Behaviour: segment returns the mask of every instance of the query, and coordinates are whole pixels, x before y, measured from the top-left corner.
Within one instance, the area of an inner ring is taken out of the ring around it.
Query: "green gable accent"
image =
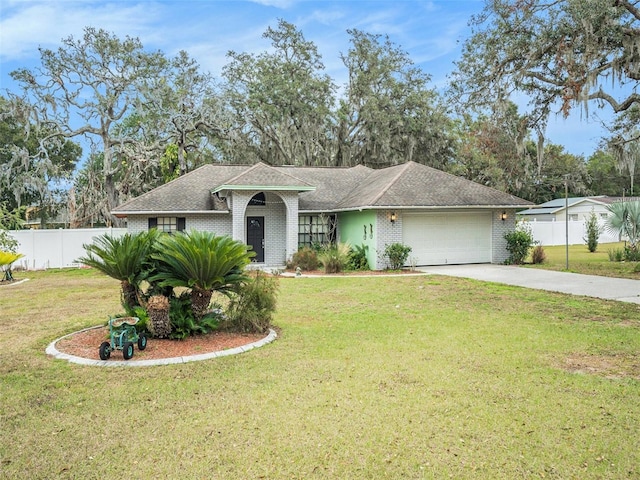
[[[216,193],[224,190],[231,191],[229,190],[246,191],[296,191],[300,192],[305,191],[313,191],[317,188],[315,186],[305,185],[292,186],[290,185],[235,185],[224,184],[226,185],[221,185],[212,190],[211,193]]]

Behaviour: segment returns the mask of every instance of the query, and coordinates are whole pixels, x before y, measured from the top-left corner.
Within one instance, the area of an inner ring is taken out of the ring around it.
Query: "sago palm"
[[[152,247],[159,234],[154,228],[150,231],[133,234],[126,234],[116,237],[106,234],[96,237],[93,243],[83,245],[88,255],[78,259],[77,261],[91,267],[95,268],[105,274],[121,282],[123,307],[131,309],[139,304],[138,293],[139,283],[146,275]]]
[[[203,232],[192,230],[191,232],[162,236],[158,241],[152,257],[156,262],[157,273],[149,279],[153,282],[158,282],[159,286],[186,287],[191,289],[192,312],[197,319],[202,318],[207,310],[214,290],[227,294],[236,285],[246,279],[244,270],[255,253],[248,250],[247,246],[227,236],[217,236],[210,232]]]

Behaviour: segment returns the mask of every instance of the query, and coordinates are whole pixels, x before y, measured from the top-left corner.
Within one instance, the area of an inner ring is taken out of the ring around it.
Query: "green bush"
[[[615,248],[613,249],[609,249],[607,253],[608,253],[608,255],[609,261],[614,262],[621,262],[624,260],[625,254],[624,250],[619,248]]]
[[[8,231],[0,228],[0,251],[8,252],[13,253],[17,253],[17,248],[18,250],[19,243],[14,237],[10,235]]]
[[[585,222],[586,236],[582,239],[585,241],[589,251],[593,253],[596,252],[598,246],[600,233],[602,231],[599,225],[597,217],[593,209]]]
[[[212,332],[218,328],[222,318],[222,314],[218,307],[207,313],[199,319],[196,319],[191,306],[191,296],[186,292],[178,297],[170,297],[170,305],[169,316],[171,324],[171,333],[168,338],[179,339],[184,339],[192,335],[204,334]]]
[[[503,236],[507,242],[506,248],[510,255],[505,263],[510,264],[523,264],[528,255],[530,250],[534,244],[533,236],[530,227],[523,223],[519,223],[514,230],[508,232]]]
[[[370,270],[367,257],[368,246],[363,244],[362,245],[353,247],[350,252],[349,257],[348,268],[351,270]]]
[[[624,260],[629,261],[640,261],[640,249],[637,244],[631,245],[632,244],[627,244],[624,248]]]
[[[299,267],[304,271],[312,271],[317,269],[319,264],[317,251],[311,247],[305,246],[298,250],[292,257],[292,259],[288,266],[291,269],[295,269]]]
[[[231,297],[222,326],[224,329],[237,332],[258,333],[264,333],[269,330],[274,312],[275,312],[278,286],[278,281],[276,277],[269,277],[263,272],[258,270],[250,279],[238,287]]]
[[[348,243],[339,243],[336,245],[329,245],[324,248],[322,252],[318,255],[318,259],[324,268],[325,272],[329,274],[334,273],[338,273],[345,269],[345,268],[349,262],[349,258],[351,247]]]
[[[412,250],[412,247],[399,243],[395,243],[387,245],[386,246],[383,254],[383,258],[392,270],[398,270],[402,268],[405,264],[409,255]]]

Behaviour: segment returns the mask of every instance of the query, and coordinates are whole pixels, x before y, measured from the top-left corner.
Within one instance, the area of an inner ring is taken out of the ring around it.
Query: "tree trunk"
[[[109,216],[106,220],[111,220],[111,226],[120,227],[122,223],[120,219],[110,214],[113,209],[118,206],[119,201],[119,193],[117,190],[115,183],[114,175],[110,174],[105,176],[105,190],[107,198],[107,207],[109,211]]]
[[[192,310],[195,317],[198,322],[206,314],[210,304],[212,296],[212,292],[209,290],[205,290],[198,287],[193,287],[191,294]]]
[[[123,306],[127,309],[132,309],[139,305],[137,295],[137,291],[136,287],[127,280],[121,281],[122,298],[122,302]]]
[[[147,327],[153,337],[164,338],[169,336],[171,332],[171,325],[169,315],[169,299],[162,295],[155,295],[150,297],[147,306],[147,312],[149,317],[149,321]]]

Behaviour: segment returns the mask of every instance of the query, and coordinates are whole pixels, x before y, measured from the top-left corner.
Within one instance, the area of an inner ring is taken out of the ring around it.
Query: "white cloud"
[[[295,0],[250,0],[251,2],[256,3],[261,5],[274,7],[282,9],[286,9],[295,4]]]
[[[50,1],[15,2],[4,12],[0,21],[0,43],[2,47],[0,58],[4,61],[21,59],[33,56],[38,47],[53,48],[59,46],[62,39],[71,36],[77,37],[81,36],[85,27],[90,26],[107,30],[123,38],[127,36],[133,37],[154,35],[152,26],[158,15],[158,4],[151,2],[134,3],[116,2],[118,3],[63,1]]]

